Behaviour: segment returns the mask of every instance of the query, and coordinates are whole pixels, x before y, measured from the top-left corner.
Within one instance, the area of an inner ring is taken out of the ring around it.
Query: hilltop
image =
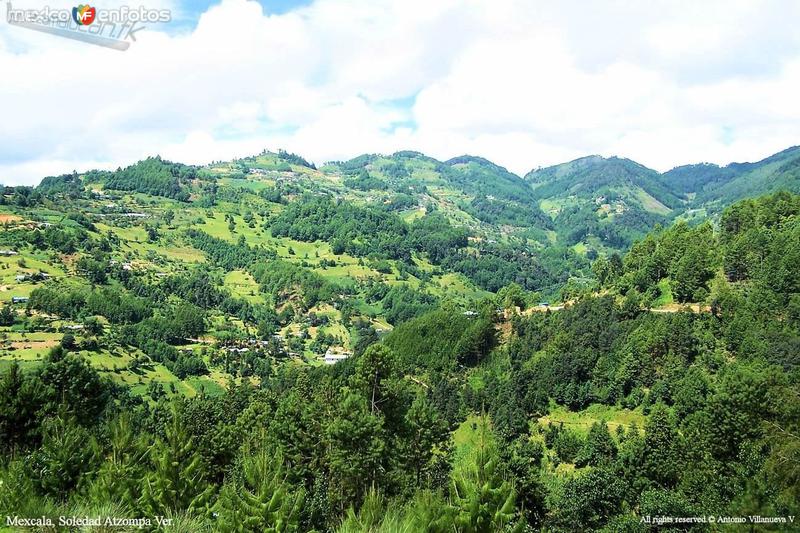
[[[443,161],[409,150],[388,155],[370,154],[317,166],[298,155],[280,151],[196,167],[153,157],[114,171],[88,171],[44,178],[38,187],[6,187],[1,195],[0,216],[5,230],[1,241],[0,300],[26,305],[37,322],[6,333],[7,356],[34,365],[67,332],[84,332],[87,318],[98,317],[101,331],[123,331],[128,349],[100,342],[93,362],[142,394],[155,382],[190,395],[200,389],[217,390],[228,378],[266,375],[282,363],[321,364],[326,353],[354,353],[400,324],[444,304],[475,314],[488,299],[533,303],[570,298],[596,284],[598,257],[613,259],[659,224],[667,227],[673,220],[713,218],[728,195],[753,193],[776,184],[795,188],[798,149],[789,149],[763,161],[719,168],[709,165],[683,167],[661,174],[627,159],[593,156],[531,172],[523,178],[485,159],[466,155]],[[639,289],[658,305],[670,304],[677,295],[665,279]],[[209,355],[220,347],[228,354],[223,365]],[[265,365],[252,352],[269,352],[271,364]]]

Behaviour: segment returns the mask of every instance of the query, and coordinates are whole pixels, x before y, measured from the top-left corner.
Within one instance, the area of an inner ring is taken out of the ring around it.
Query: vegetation
[[[800,314],[800,197],[787,191],[739,201],[708,220],[669,219],[686,207],[693,177],[684,174],[678,192],[662,176],[624,160],[588,160],[536,173],[524,180],[482,159],[465,156],[443,163],[413,152],[366,156],[316,169],[296,154],[265,152],[253,157],[196,169],[151,158],[123,171],[73,174],[46,179],[38,189],[4,188],[0,240],[0,511],[12,517],[121,516],[144,521],[129,527],[158,530],[157,516],[186,531],[650,531],[646,516],[796,516],[798,509]],[[566,175],[580,178],[568,195],[557,185]],[[786,166],[785,153],[768,164]]]

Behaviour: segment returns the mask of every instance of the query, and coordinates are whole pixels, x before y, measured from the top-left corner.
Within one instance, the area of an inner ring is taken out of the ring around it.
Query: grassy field
[[[593,404],[581,411],[573,412],[561,406],[552,405],[549,414],[540,418],[537,421],[540,426],[545,427],[550,424],[558,424],[563,423],[565,427],[585,436],[594,423],[604,421],[608,424],[609,429],[613,435],[620,425],[626,430],[635,422],[641,430],[647,420],[640,408],[632,410],[598,404]]]
[[[261,303],[264,301],[263,297],[259,292],[259,286],[253,278],[248,272],[239,270],[226,273],[224,279],[224,286],[230,290],[233,295],[247,300],[253,303]]]
[[[487,445],[494,445],[494,438],[491,431],[481,431],[481,424],[487,424],[487,428],[491,430],[491,423],[488,416],[483,418],[474,414],[470,414],[459,426],[453,433],[454,455],[453,463],[455,468],[458,464],[463,464],[472,460],[476,449],[480,444],[482,437]]]
[[[13,296],[29,296],[39,283],[28,281],[17,281],[16,277],[22,275],[28,275],[40,272],[46,273],[53,278],[63,277],[66,273],[63,268],[52,263],[47,255],[26,251],[14,256],[0,256],[0,302],[9,302]]]
[[[636,188],[635,193],[636,199],[640,201],[644,209],[650,212],[661,215],[668,215],[672,210],[640,188]]]

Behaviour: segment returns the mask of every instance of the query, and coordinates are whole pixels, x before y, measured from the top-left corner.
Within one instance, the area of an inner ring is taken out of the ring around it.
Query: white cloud
[[[629,157],[661,170],[689,162],[754,160],[799,142],[800,108],[795,103],[800,87],[800,38],[792,25],[800,9],[795,2],[757,1],[643,4],[626,2],[534,2],[511,0],[375,1],[355,4],[344,0],[322,0],[282,15],[266,15],[258,3],[244,0],[225,0],[202,15],[195,28],[169,33],[155,26],[138,34],[138,40],[124,54],[0,24],[0,99],[5,105],[0,135],[0,183],[34,183],[44,175],[94,167],[113,168],[155,153],[184,162],[203,163],[283,147],[317,161],[354,157],[360,153],[415,149],[443,159],[467,152],[486,157],[519,172],[591,153]]]

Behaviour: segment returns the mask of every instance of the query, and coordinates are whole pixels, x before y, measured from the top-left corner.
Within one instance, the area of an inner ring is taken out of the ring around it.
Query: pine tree
[[[80,426],[74,418],[67,418],[63,411],[57,416],[45,421],[42,428],[43,437],[41,447],[30,456],[30,464],[33,477],[40,487],[43,493],[59,498],[66,498],[71,490],[75,489],[85,475],[96,467],[99,452],[97,444],[87,429]]]
[[[386,458],[386,443],[384,437],[383,419],[379,416],[372,415],[366,401],[360,396],[349,391],[341,404],[339,411],[328,427],[327,432],[330,446],[329,459],[332,476],[338,483],[343,501],[349,503],[360,500],[370,486],[380,478]]]
[[[302,488],[293,494],[290,487],[286,481],[281,458],[272,455],[263,447],[254,455],[246,453],[242,466],[242,479],[240,484],[229,483],[225,485],[215,506],[218,516],[217,530],[223,533],[230,532],[279,533],[299,531],[299,516],[305,500],[305,492]]]
[[[99,504],[111,501],[134,508],[137,503],[141,486],[140,482],[143,472],[143,462],[146,457],[147,451],[140,441],[134,434],[129,415],[124,413],[111,423],[110,449],[99,469],[89,490],[89,494],[93,501]]]
[[[320,452],[319,435],[323,432],[313,414],[314,403],[306,400],[297,393],[293,391],[280,400],[269,426],[268,438],[281,453],[292,475],[301,478],[305,478],[312,475],[317,470]]]
[[[10,452],[12,456],[16,454],[17,449],[30,444],[37,425],[37,412],[43,401],[43,392],[36,387],[42,384],[36,380],[26,379],[17,362],[13,361],[9,368],[0,377],[0,449],[4,449]]]
[[[416,485],[420,485],[422,475],[430,465],[437,448],[441,449],[449,437],[447,425],[424,395],[419,394],[404,417],[409,435],[405,443],[406,451],[405,455],[409,465],[414,472]]]
[[[384,404],[390,400],[390,396],[387,392],[388,382],[395,373],[395,356],[385,345],[375,344],[365,350],[356,363],[356,370],[353,380],[354,387],[362,392],[369,402],[371,413],[376,413],[387,408]]]
[[[555,523],[565,531],[592,531],[599,530],[610,518],[619,513],[624,496],[625,485],[616,474],[604,467],[587,469],[570,479],[564,484],[563,491],[556,506]]]
[[[643,472],[646,477],[668,488],[674,487],[678,480],[680,472],[679,435],[666,407],[662,404],[658,404],[653,409],[645,427],[645,434],[643,446]]]
[[[585,444],[575,463],[586,464],[593,466],[597,466],[609,463],[616,456],[617,450],[606,423],[602,422],[595,422],[590,429]]]
[[[496,452],[487,439],[489,434],[485,417],[481,420],[479,442],[475,452],[474,463],[463,467],[453,474],[451,490],[451,505],[456,509],[455,528],[459,533],[488,533],[503,530],[515,520],[517,514],[516,503],[516,493],[510,482],[504,480],[499,471],[499,460]],[[521,528],[523,524],[520,520],[517,524],[517,528]]]
[[[447,504],[439,493],[428,491],[417,491],[408,506],[402,523],[406,528],[398,528],[399,531],[424,531],[428,533],[448,533],[453,531],[455,510]]]
[[[172,417],[166,427],[166,438],[157,440],[151,448],[149,454],[154,470],[143,480],[142,493],[138,503],[144,510],[153,515],[184,510],[195,513],[207,506],[213,488],[208,485],[201,457],[194,449],[193,439],[187,432],[176,406],[172,406]]]
[[[15,313],[13,309],[10,305],[4,305],[0,310],[0,326],[13,326],[15,318]]]

